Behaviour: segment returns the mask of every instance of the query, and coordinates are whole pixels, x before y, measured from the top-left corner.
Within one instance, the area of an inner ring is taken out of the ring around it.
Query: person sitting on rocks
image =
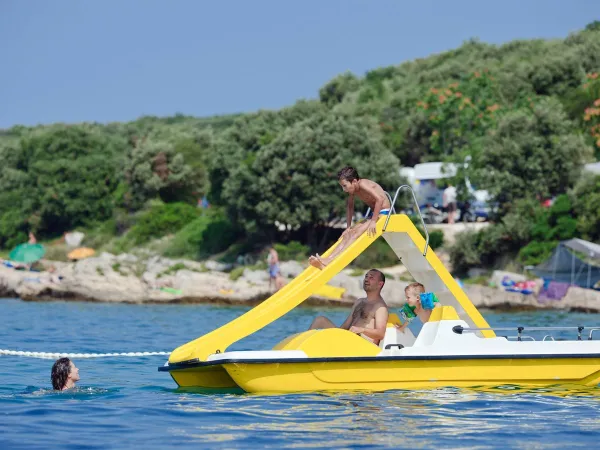
[[[348,330],[359,335],[369,341],[377,345],[384,338],[389,314],[387,305],[381,296],[381,290],[385,283],[385,275],[380,271],[376,269],[371,269],[365,275],[363,283],[363,288],[367,294],[365,298],[359,298],[354,304],[350,313],[344,322],[339,328]],[[337,328],[333,322],[324,316],[318,316],[313,321],[309,329]]]

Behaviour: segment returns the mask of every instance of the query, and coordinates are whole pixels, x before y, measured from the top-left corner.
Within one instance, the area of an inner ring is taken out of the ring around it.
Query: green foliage
[[[562,109],[562,105],[555,99],[544,99],[534,106],[532,110],[520,109],[506,113],[500,120],[497,129],[484,138],[481,152],[476,155],[474,177],[481,188],[488,190],[495,200],[503,204],[524,198],[534,198],[543,199],[563,193],[576,181],[582,163],[591,156],[590,150],[581,137],[572,133],[572,125],[568,120]]]
[[[196,208],[190,205],[183,203],[174,203],[170,204],[159,204],[150,208],[149,210],[141,214],[134,226],[130,230],[127,237],[132,240],[134,244],[138,245],[148,241],[153,238],[160,237],[164,235],[174,233],[178,231],[198,217],[198,212]]]
[[[376,240],[362,253],[356,258],[352,264],[354,267],[366,270],[373,268],[377,268],[393,266],[400,263],[398,257],[384,239],[381,238]]]
[[[342,102],[347,94],[358,89],[360,83],[356,76],[349,72],[347,72],[334,78],[319,90],[320,101],[329,106],[333,106]]]
[[[166,256],[177,257],[188,257],[193,259],[197,259],[220,252],[228,248],[238,237],[237,231],[221,210],[212,209],[205,212],[178,231],[170,245],[165,252]]]
[[[443,246],[444,242],[444,235],[442,231],[440,230],[432,230],[429,234],[429,246],[434,250]],[[423,232],[422,235],[424,234]]]
[[[523,265],[536,265],[546,260],[552,253],[558,243],[557,241],[532,241],[527,246],[523,247],[519,253],[519,258]]]
[[[431,130],[429,141],[432,153],[439,157],[460,153],[470,147],[475,138],[483,136],[487,130],[494,126],[497,120],[498,112],[502,110],[499,101],[498,89],[493,78],[486,69],[482,72],[476,71],[471,75],[458,82],[450,83],[446,88],[431,88],[421,101],[417,102],[417,106],[422,109],[427,118],[425,125],[427,130]]]
[[[85,125],[71,126],[55,125],[22,132],[19,140],[0,147],[0,157],[3,163],[3,169],[0,173],[0,245],[11,246],[23,239],[27,232],[32,230],[40,237],[51,237],[77,226],[108,218],[112,212],[112,194],[118,183],[115,174],[120,164],[120,155],[127,144],[122,139],[103,135],[96,128]]]
[[[197,189],[194,170],[186,164],[182,153],[176,153],[174,146],[166,142],[152,141],[143,139],[136,142],[135,146],[129,151],[125,160],[125,179],[130,189],[125,197],[125,205],[132,209],[136,209],[142,206],[146,201],[157,197],[166,202],[193,201],[193,191]]]
[[[233,269],[229,274],[229,276],[230,280],[235,281],[242,277],[245,269],[245,267],[241,266]]]
[[[229,214],[249,232],[272,229],[276,221],[290,225],[293,229],[314,227],[344,215],[345,205],[336,175],[342,167],[349,164],[359,168],[362,177],[376,180],[386,188],[394,187],[398,182],[396,158],[381,145],[374,130],[364,120],[328,114],[314,117],[290,127],[269,144],[259,150],[251,166],[244,165],[236,167],[224,185],[223,198],[227,202]]]
[[[596,242],[600,242],[600,176],[594,176],[588,175],[581,178],[574,188],[572,193],[574,214],[577,218],[577,230],[581,235],[582,238]]]
[[[300,261],[304,261],[308,258],[310,251],[309,247],[300,243],[296,241],[292,241],[286,244],[277,243],[273,245],[278,254],[280,261],[286,261],[291,260]]]

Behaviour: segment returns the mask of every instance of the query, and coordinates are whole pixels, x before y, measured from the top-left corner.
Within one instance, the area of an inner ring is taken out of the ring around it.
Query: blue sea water
[[[178,391],[170,376],[156,369],[166,361],[166,356],[122,358],[74,359],[82,377],[76,390],[59,393],[51,391],[50,376],[52,360],[0,355],[0,449],[216,448],[538,448],[595,447],[600,437],[600,397],[598,389],[584,389],[567,393],[556,390],[522,390],[517,386],[506,386],[484,391],[448,388],[426,391],[397,391],[382,393],[347,393],[287,395],[203,394]],[[248,308],[210,305],[132,305],[73,302],[30,303],[14,299],[0,299],[0,348],[27,351],[94,353],[143,351],[168,351],[242,314]],[[307,327],[315,314],[323,313],[340,323],[348,312],[342,308],[298,308],[273,324],[235,345],[233,349],[268,349],[285,336]],[[600,315],[553,312],[507,313],[485,313],[491,325],[600,325]]]

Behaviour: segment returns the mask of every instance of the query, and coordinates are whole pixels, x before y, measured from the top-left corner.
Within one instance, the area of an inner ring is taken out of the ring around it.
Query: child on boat
[[[398,329],[403,331],[414,317],[419,317],[419,318],[423,324],[427,323],[429,320],[433,310],[441,306],[437,298],[434,293],[426,292],[424,287],[421,283],[415,282],[410,284],[405,288],[406,304],[403,310],[407,309],[406,314],[401,314],[403,318],[403,322],[402,325],[395,325]]]
[[[347,208],[346,214],[347,222],[347,227],[341,236],[341,241],[336,247],[330,256],[326,257],[321,257],[318,253],[309,258],[309,263],[315,267],[322,269],[366,231],[368,236],[375,236],[376,232],[376,224],[380,215],[386,215],[390,214],[391,206],[388,198],[385,192],[380,185],[373,181],[366,179],[361,179],[356,169],[352,167],[348,166],[341,169],[338,173],[338,181],[344,192],[348,193]],[[355,195],[371,208],[371,213],[367,219],[352,226],[352,219],[354,215],[354,199]]]

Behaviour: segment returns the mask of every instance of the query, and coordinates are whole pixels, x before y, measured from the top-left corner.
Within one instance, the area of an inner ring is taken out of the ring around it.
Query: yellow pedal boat
[[[365,233],[323,270],[309,267],[276,294],[243,315],[217,329],[174,350],[165,364],[157,370],[168,372],[180,387],[207,390],[241,390],[254,393],[276,393],[356,390],[381,391],[399,389],[425,389],[445,386],[458,387],[490,387],[509,384],[525,386],[545,386],[561,384],[595,386],[600,382],[600,342],[592,339],[595,328],[573,327],[573,340],[533,340],[522,333],[543,330],[521,327],[492,329],[440,261],[408,217],[401,213],[378,219],[376,236],[368,237]],[[435,293],[443,306],[434,310],[430,320],[416,336],[407,328],[403,333],[393,326],[400,320],[391,313],[385,337],[379,347],[348,331],[340,329],[310,330],[291,335],[270,350],[248,351],[226,351],[229,346],[276,320],[303,302],[343,269],[380,236],[386,240],[414,278]],[[498,331],[507,331],[515,336],[495,335]],[[555,326],[548,331],[563,329]],[[583,332],[590,334],[582,339]],[[394,198],[394,204],[401,187]]]

